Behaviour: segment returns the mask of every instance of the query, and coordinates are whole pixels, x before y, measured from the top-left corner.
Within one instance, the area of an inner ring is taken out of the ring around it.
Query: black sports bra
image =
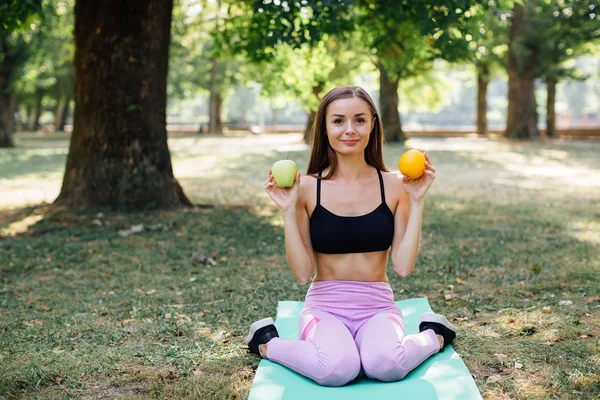
[[[394,232],[394,216],[386,203],[383,179],[381,172],[377,170],[379,177],[382,202],[376,209],[367,214],[359,216],[337,216],[322,206],[320,202],[321,182],[321,172],[319,173],[317,183],[317,204],[310,218],[310,234],[313,250],[318,253],[333,254],[360,253],[388,250],[392,243]]]

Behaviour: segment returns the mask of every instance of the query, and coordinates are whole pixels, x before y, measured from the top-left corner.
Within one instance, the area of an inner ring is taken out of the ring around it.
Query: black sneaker
[[[244,342],[248,345],[250,351],[255,354],[262,357],[258,347],[259,345],[268,343],[271,339],[275,337],[279,337],[276,327],[275,327],[273,319],[270,317],[255,322],[251,325],[249,333]]]
[[[421,317],[421,322],[419,326],[419,331],[421,332],[425,330],[430,329],[434,331],[437,335],[441,335],[444,339],[444,343],[441,351],[443,351],[443,348],[450,344],[455,340],[457,328],[449,322],[443,315],[432,313],[424,313]]]

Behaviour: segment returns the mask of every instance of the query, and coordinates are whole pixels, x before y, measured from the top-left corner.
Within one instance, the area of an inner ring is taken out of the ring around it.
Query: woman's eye
[[[342,120],[341,119],[337,119],[333,121],[335,122],[333,123],[337,124],[342,122]]]
[[[361,124],[365,122],[366,121],[362,118],[357,118],[356,122]]]

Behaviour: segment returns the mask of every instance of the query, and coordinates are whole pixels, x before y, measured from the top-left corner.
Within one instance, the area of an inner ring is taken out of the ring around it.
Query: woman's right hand
[[[264,185],[267,193],[283,214],[291,210],[295,211],[300,183],[300,172],[297,173],[294,184],[291,188],[281,188],[276,184],[272,174],[271,167],[268,174],[268,178]]]

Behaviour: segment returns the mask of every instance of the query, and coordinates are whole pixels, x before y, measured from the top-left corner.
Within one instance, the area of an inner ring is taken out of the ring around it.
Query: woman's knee
[[[314,380],[321,385],[326,386],[342,386],[354,380],[359,374],[361,366],[361,361],[357,348],[352,348],[350,349],[345,349],[343,355],[334,360],[328,357],[319,359],[320,369],[323,373],[318,376],[314,377]]]
[[[403,367],[402,353],[398,358],[398,352],[391,349],[387,352],[382,351],[378,352],[365,354],[361,354],[361,362],[363,370],[366,376],[372,379],[389,382],[397,381],[403,379],[408,374],[409,370]]]

